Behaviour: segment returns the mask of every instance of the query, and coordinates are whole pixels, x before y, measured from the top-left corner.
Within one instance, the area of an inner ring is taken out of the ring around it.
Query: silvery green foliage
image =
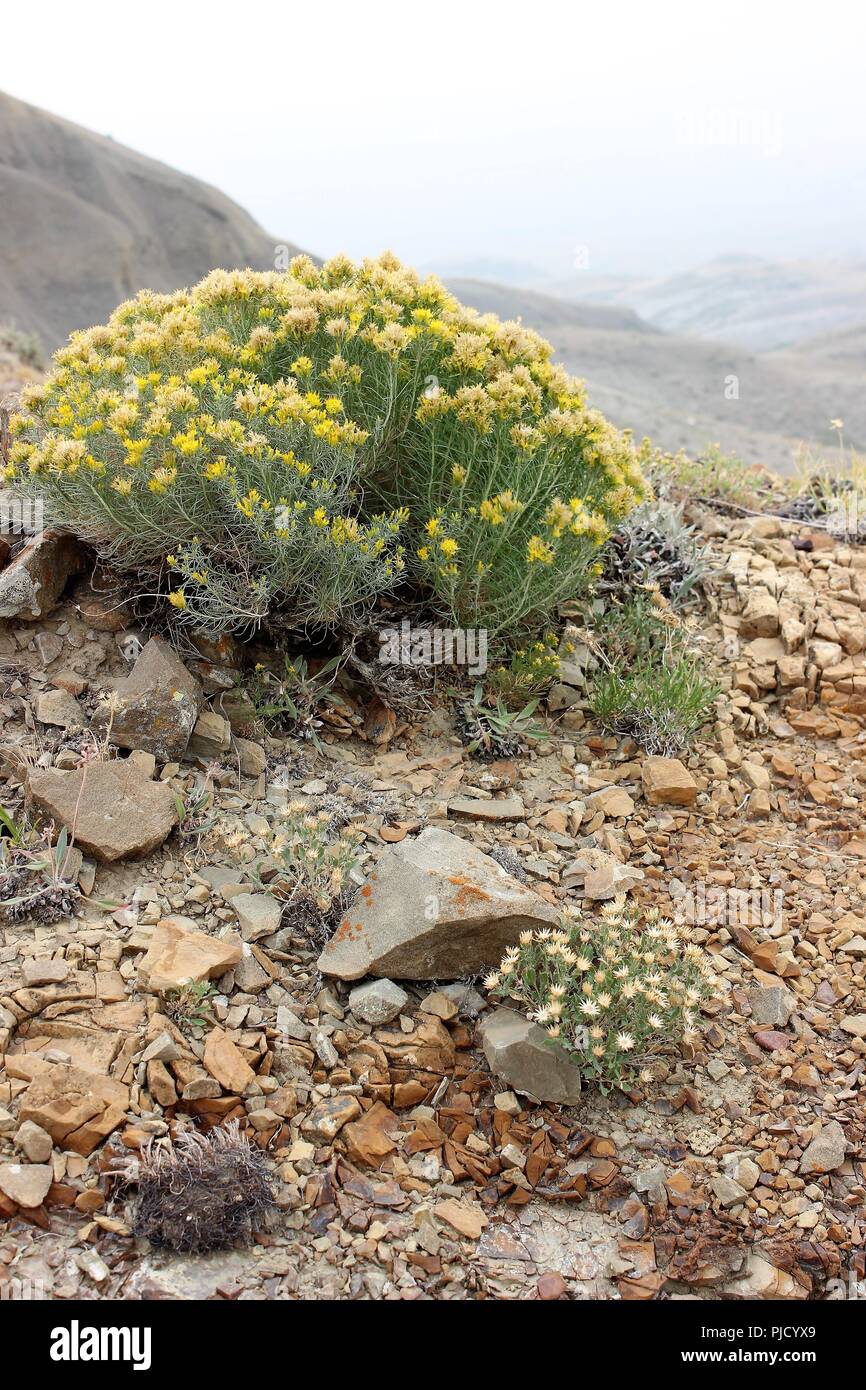
[[[684,520],[682,506],[666,500],[649,500],[637,507],[624,519],[607,547],[605,569],[601,585],[603,589],[629,590],[638,585],[656,585],[674,609],[680,608],[711,571],[710,548],[700,542],[696,529]]]

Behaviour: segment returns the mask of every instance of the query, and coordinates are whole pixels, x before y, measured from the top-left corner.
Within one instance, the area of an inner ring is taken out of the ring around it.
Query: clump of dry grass
[[[203,1253],[250,1240],[274,1205],[274,1179],[265,1157],[242,1136],[236,1123],[214,1129],[205,1135],[191,1129],[179,1134],[172,1145],[151,1145],[139,1155],[128,1160],[118,1173],[124,1185],[136,1189],[130,1223],[136,1236],[147,1238],[153,1245],[185,1253]]]

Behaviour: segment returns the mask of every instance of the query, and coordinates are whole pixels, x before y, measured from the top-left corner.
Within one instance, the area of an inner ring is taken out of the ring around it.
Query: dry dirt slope
[[[214,188],[52,114],[0,93],[0,321],[13,321],[18,328],[38,332],[51,351],[72,331],[104,320],[117,304],[145,286],[164,292],[195,282],[215,267],[273,268],[275,241],[236,203]]]

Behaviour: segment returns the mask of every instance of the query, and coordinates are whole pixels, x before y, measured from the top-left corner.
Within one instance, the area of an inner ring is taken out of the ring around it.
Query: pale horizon
[[[154,0],[146,23],[99,0],[88,7],[87,65],[67,62],[85,38],[80,16],[54,3],[6,17],[4,47],[11,59],[4,90],[216,186],[244,207],[278,243],[288,240],[324,257],[342,249],[357,258],[389,247],[417,266],[475,273],[487,266],[528,267],[555,281],[582,269],[593,275],[665,275],[738,254],[785,260],[861,260],[866,258],[866,160],[861,143],[866,106],[859,69],[866,33],[866,14],[830,0],[816,25],[814,10],[803,3],[754,7],[737,0],[714,13],[672,0],[647,10],[629,3],[582,8],[551,2],[535,7],[530,28],[524,8],[511,2],[467,8],[446,0],[430,15],[382,0],[360,10],[338,0],[317,23],[304,10],[260,1],[245,7],[243,28]]]

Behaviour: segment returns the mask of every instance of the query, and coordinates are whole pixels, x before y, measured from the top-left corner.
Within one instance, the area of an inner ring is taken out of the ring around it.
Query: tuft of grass
[[[647,753],[671,757],[676,755],[689,745],[708,716],[720,688],[704,679],[698,661],[693,656],[681,656],[669,664],[646,660],[628,672],[610,671],[598,676],[592,695],[592,710],[607,731],[621,735],[630,735]]]
[[[726,503],[757,510],[765,501],[774,481],[771,475],[763,470],[747,464],[736,455],[725,453],[718,444],[710,444],[698,458],[691,458],[681,451],[675,455],[652,449],[646,439],[642,445],[641,459],[655,492],[660,495],[666,494]]]
[[[601,669],[595,679],[590,696],[591,709],[607,732],[631,736],[647,753],[673,757],[688,746],[710,714],[721,687],[705,675],[703,663],[694,650],[691,632],[656,589],[606,613],[595,634]]]

